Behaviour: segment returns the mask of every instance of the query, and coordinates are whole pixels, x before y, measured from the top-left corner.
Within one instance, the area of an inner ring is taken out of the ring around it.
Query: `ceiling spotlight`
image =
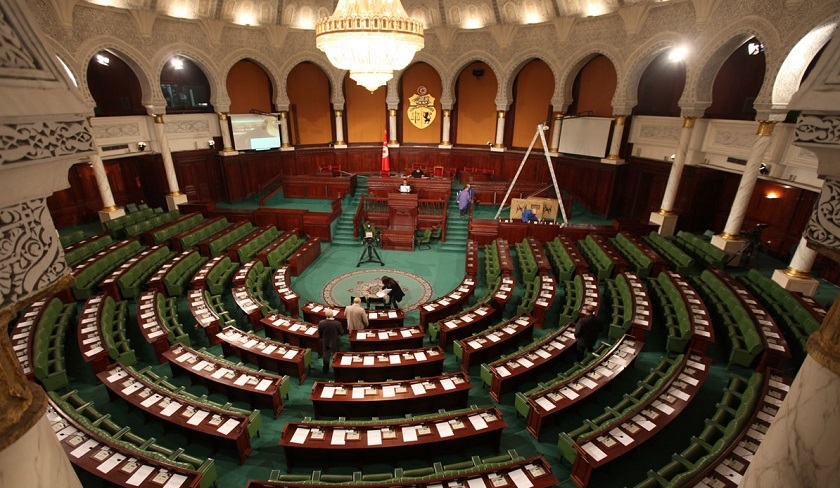
[[[674,62],[680,62],[684,60],[687,54],[687,48],[683,46],[679,46],[681,47],[676,47],[672,49],[668,55],[669,61]]]
[[[142,141],[140,142],[138,142],[137,145],[138,150],[143,151],[146,149],[147,145],[147,143]]]
[[[96,54],[95,58],[98,64],[105,66],[108,66],[110,62],[110,59],[106,56],[102,54]]]
[[[770,172],[770,167],[764,163],[761,163],[760,167],[759,168],[759,174],[763,176],[767,176]]]
[[[176,70],[180,70],[184,68],[184,62],[182,59],[178,58],[173,58],[170,62],[171,67]]]

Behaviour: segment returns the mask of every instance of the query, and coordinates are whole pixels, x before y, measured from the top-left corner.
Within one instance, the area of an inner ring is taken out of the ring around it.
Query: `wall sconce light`
[[[139,151],[145,151],[147,144],[147,143],[142,141],[137,143],[137,147]]]
[[[765,198],[770,199],[776,199],[780,198],[780,194],[778,192],[774,191],[770,191],[765,194]]]
[[[213,139],[209,139],[207,145],[208,143],[208,148],[212,149],[215,145],[215,141]]]
[[[759,168],[759,174],[763,176],[767,176],[770,172],[770,167],[767,165],[763,163],[762,162]]]
[[[490,141],[487,141],[486,143],[488,147],[492,147],[493,145],[494,144]]]
[[[473,69],[472,74],[478,79],[480,79],[485,73],[484,69]]]

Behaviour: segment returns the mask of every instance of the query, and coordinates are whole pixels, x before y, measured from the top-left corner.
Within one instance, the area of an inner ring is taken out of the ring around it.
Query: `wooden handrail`
[[[258,186],[257,192],[260,197],[259,202],[260,206],[264,206],[266,201],[280,190],[282,186],[282,183],[281,179],[283,175],[279,174],[267,182]]]

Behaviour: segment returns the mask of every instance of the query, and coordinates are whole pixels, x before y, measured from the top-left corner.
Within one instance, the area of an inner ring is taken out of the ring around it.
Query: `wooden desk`
[[[197,246],[202,256],[214,257],[211,252],[210,249],[210,243],[237,230],[242,227],[250,224],[250,222],[244,221],[236,222],[222,230],[208,237],[197,244]],[[219,255],[215,257],[226,256],[226,249],[221,249]],[[238,262],[238,259],[232,261]]]
[[[34,372],[32,358],[32,346],[35,330],[47,305],[51,300],[51,298],[36,301],[29,305],[23,313],[20,319],[15,325],[10,332],[10,338],[12,349],[20,364],[27,379],[33,382],[34,378]]]
[[[391,351],[386,354],[379,352],[338,352],[333,355],[332,366],[337,381],[382,381],[414,378],[419,377],[438,376],[442,374],[445,357],[440,347],[425,348]]]
[[[242,331],[234,327],[227,327],[216,335],[221,343],[223,352],[227,356],[234,356],[248,363],[255,364],[260,368],[282,375],[287,375],[298,378],[301,385],[307,375],[305,361],[306,349],[261,337],[249,332]]]
[[[219,318],[213,311],[211,306],[206,302],[206,291],[202,288],[190,290],[188,293],[187,298],[190,311],[197,323],[197,327],[204,329],[205,334],[212,346],[218,344],[218,339],[216,335],[220,331]]]
[[[482,444],[499,448],[502,431],[507,425],[497,407],[489,407],[465,413],[444,414],[428,419],[396,419],[392,421],[373,422],[344,422],[340,424],[315,421],[307,422],[288,422],[282,432],[279,444],[284,450],[288,471],[301,461],[311,461],[325,467],[337,462],[348,464],[368,462],[372,459],[382,462],[401,460],[408,458],[428,458],[430,454],[440,455],[459,451],[467,447]],[[351,439],[347,439],[347,431],[353,432]],[[387,428],[387,434],[382,431]]]
[[[704,381],[711,364],[711,358],[698,356],[692,351],[685,355],[682,363],[675,374],[661,390],[659,394],[640,404],[622,417],[619,421],[586,436],[575,443],[575,448],[578,453],[572,470],[571,479],[579,487],[587,486],[593,471],[618,458],[647,441],[664,428],[679,415],[698,392]]]
[[[77,339],[80,350],[84,359],[93,369],[95,374],[105,370],[110,363],[108,352],[105,346],[100,328],[101,316],[101,310],[105,297],[104,295],[95,295],[88,298],[78,318]]]
[[[383,351],[391,351],[396,350],[422,348],[425,335],[422,327],[401,327],[399,328],[353,331],[349,334],[350,346],[350,350],[354,352]]]
[[[684,486],[694,486],[704,482],[707,487],[734,488],[740,485],[743,475],[749,467],[755,453],[764,438],[767,431],[774,420],[787,394],[793,379],[781,375],[777,372],[772,370],[767,372],[761,398],[758,402],[750,420],[737,438],[720,457],[716,460],[702,473],[689,482]]]
[[[341,323],[345,334],[348,333],[345,307],[330,307],[326,305],[314,302],[307,302],[302,309],[304,321],[311,323],[317,324],[326,318],[327,312],[331,310],[339,312],[334,318]],[[404,325],[405,313],[400,309],[389,309],[391,310],[371,311],[367,311],[369,324],[368,328],[372,329],[389,328],[398,328]]]
[[[231,289],[232,295],[236,304],[242,311],[244,315],[248,318],[250,323],[254,330],[262,330],[263,326],[261,322],[262,316],[262,306],[251,294],[251,293],[246,286],[236,286]]]
[[[496,239],[499,265],[502,276],[507,276],[513,273],[514,265],[510,255],[510,247],[508,241],[505,239]]]
[[[378,416],[383,417],[396,417],[412,414],[437,412],[441,409],[455,409],[467,407],[471,385],[468,374],[457,373],[433,377],[401,381],[363,383],[317,382],[313,385],[310,398],[316,419],[326,416],[353,418]]]
[[[738,299],[753,321],[764,345],[764,350],[755,369],[761,372],[768,368],[778,370],[782,368],[786,361],[793,357],[789,346],[780,329],[772,317],[744,285],[723,271],[715,268],[709,270],[728,287]]]
[[[320,239],[316,237],[308,240],[293,253],[287,260],[291,276],[297,276],[320,255],[321,251]]]
[[[315,174],[301,175],[284,175],[283,180],[283,185],[284,197],[289,198],[330,199],[342,198],[347,195],[351,195],[355,194],[357,175],[343,176],[335,176],[331,173],[322,175]]]
[[[183,345],[176,345],[164,353],[164,357],[169,361],[173,374],[185,374],[190,376],[192,382],[204,385],[211,391],[219,392],[234,401],[243,401],[255,407],[272,409],[275,419],[283,409],[280,388],[282,381],[281,377],[221,362],[213,354],[198,351]]]
[[[812,298],[798,293],[791,293],[792,296],[805,307],[812,316],[821,324],[824,320],[827,312],[826,309]]]
[[[606,385],[631,365],[640,352],[644,344],[626,334],[599,360],[567,380],[554,384],[533,394],[528,397],[529,411],[527,421],[527,430],[535,439],[539,440],[540,431],[545,420],[584,400]]]
[[[383,229],[381,233],[381,248],[384,250],[395,250],[414,251],[414,246],[415,238],[413,230],[387,229]]]
[[[225,217],[218,216],[212,218],[206,219],[195,226],[175,235],[168,240],[168,243],[171,248],[177,252],[185,251],[183,239],[190,235],[200,231],[204,228],[224,219]],[[225,224],[228,226],[231,224]]]
[[[626,271],[621,273],[629,286],[631,294],[632,303],[624,304],[625,307],[632,307],[632,315],[630,327],[630,334],[639,341],[644,341],[647,334],[651,329],[653,320],[653,309],[649,295],[642,279],[632,271]]]
[[[575,266],[575,274],[582,274],[588,272],[588,264],[575,244],[575,241],[570,237],[563,235],[559,235],[558,240],[566,251]]]
[[[236,450],[241,465],[252,451],[247,426],[249,420],[247,416],[234,414],[202,403],[193,402],[181,397],[175,396],[120,365],[116,364],[96,376],[107,388],[111,401],[118,397],[138,410],[156,418],[167,426],[182,430],[190,437],[194,436],[213,445],[221,443]]]
[[[302,348],[307,348],[320,355],[322,354],[322,345],[317,326],[307,322],[299,321],[289,317],[278,314],[271,314],[261,320],[262,323],[265,327],[266,336],[281,342],[284,342]]]
[[[710,345],[715,344],[715,334],[712,319],[705,305],[696,291],[687,280],[677,273],[672,271],[667,270],[663,272],[679,291],[687,309],[692,331],[692,337],[689,346],[700,354],[704,355]]]
[[[549,270],[548,274],[539,275],[540,281],[540,286],[537,298],[534,304],[532,315],[535,320],[535,327],[542,329],[548,309],[552,306],[557,292],[557,284],[555,279]]]
[[[468,302],[469,298],[474,294],[476,283],[474,276],[467,275],[462,281],[453,291],[446,295],[429,302],[419,305],[420,319],[420,324],[424,329],[431,323],[460,312]]]
[[[300,297],[297,293],[292,290],[290,285],[291,279],[291,274],[288,265],[284,265],[277,268],[273,276],[272,281],[273,287],[288,314],[293,317],[298,317],[300,313],[299,305]]]
[[[146,342],[152,346],[159,364],[165,361],[161,354],[170,348],[168,337],[168,329],[164,324],[164,320],[159,314],[156,305],[156,295],[160,292],[154,291],[145,291],[138,297],[136,318],[139,329]]]
[[[500,313],[492,307],[486,304],[480,304],[461,313],[444,320],[438,321],[439,329],[439,345],[442,349],[451,343],[485,329],[493,322]]]
[[[479,246],[474,240],[470,240],[467,242],[465,266],[465,272],[468,278],[475,278],[478,271],[479,261]]]
[[[546,334],[538,343],[511,356],[489,363],[488,368],[491,376],[490,395],[497,403],[501,401],[501,396],[536,376],[544,370],[548,369],[576,344],[572,325],[568,324],[553,332]]]
[[[629,266],[627,262],[616,250],[603,235],[597,234],[592,234],[591,237],[596,244],[609,258],[614,264],[613,276],[615,276],[626,271]]]
[[[449,199],[452,192],[451,185],[451,180],[443,178],[408,178],[408,182],[412,189],[412,193],[422,199],[441,199],[445,200]],[[399,188],[402,184],[403,178],[397,177],[382,177],[372,176],[368,178],[367,186],[369,195],[376,197],[380,197],[385,198],[394,193],[399,193]]]
[[[542,243],[533,237],[528,237],[527,241],[535,260],[540,275],[550,274],[552,270],[550,262],[543,251]]]
[[[179,488],[199,488],[202,476],[200,472],[188,470],[156,459],[138,454],[135,450],[128,450],[108,437],[104,437],[77,422],[59,409],[53,401],[49,400],[46,415],[55,433],[56,437],[73,465],[111,484],[124,487],[161,488],[166,481],[159,483],[152,480],[165,478]]]
[[[254,266],[258,262],[255,258],[251,260],[241,264],[234,275],[232,282],[233,286],[244,286],[247,282],[247,278]]]
[[[499,287],[495,293],[493,294],[491,299],[493,307],[501,313],[503,313],[512,295],[515,284],[515,278],[512,276],[505,276],[501,279]]]
[[[533,330],[536,320],[528,314],[521,314],[491,328],[486,331],[458,341],[461,351],[461,371],[468,373],[471,366],[480,364],[491,358],[497,358],[507,349],[512,349],[524,342],[530,341],[533,335]]]

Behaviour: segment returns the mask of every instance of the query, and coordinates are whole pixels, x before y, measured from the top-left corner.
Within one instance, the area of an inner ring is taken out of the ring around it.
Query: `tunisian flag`
[[[390,171],[390,163],[388,143],[387,128],[384,131],[384,137],[382,151],[382,162],[381,169],[383,172]]]

